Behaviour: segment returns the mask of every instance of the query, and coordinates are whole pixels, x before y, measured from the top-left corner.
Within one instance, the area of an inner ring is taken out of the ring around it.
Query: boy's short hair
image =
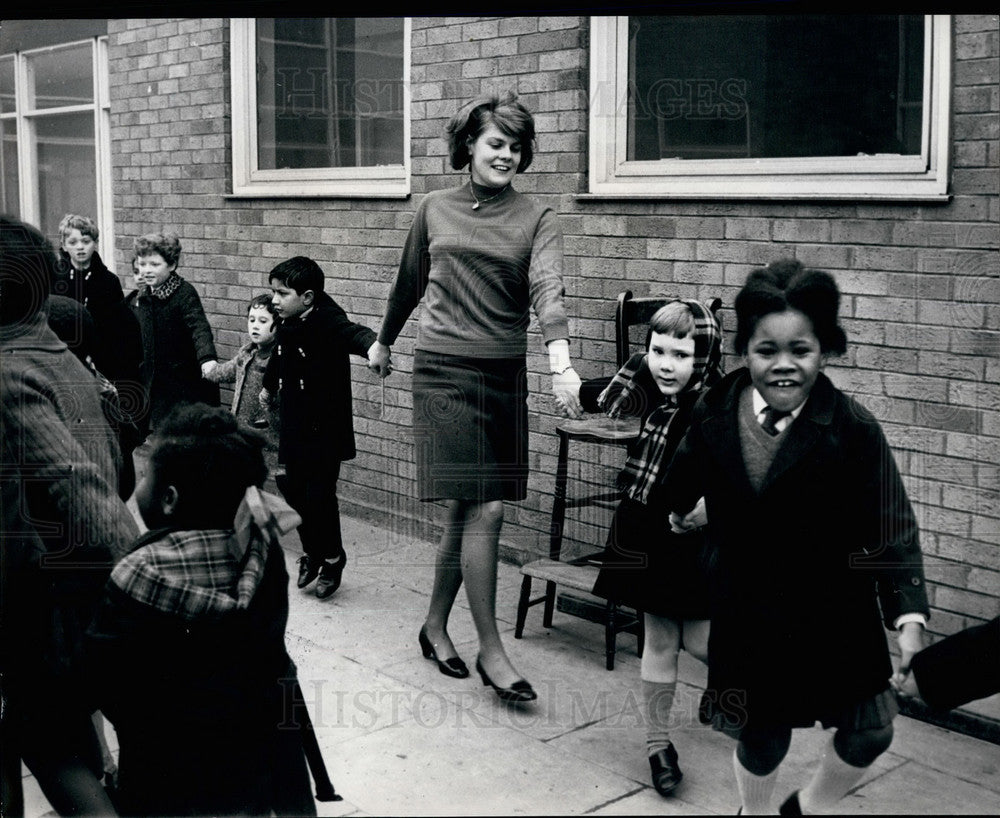
[[[50,283],[55,272],[56,256],[52,245],[37,228],[11,216],[1,215],[0,220],[0,325],[7,327],[32,321],[38,313],[44,309],[50,292]]]
[[[271,270],[268,277],[269,281],[277,281],[293,290],[300,295],[309,290],[318,293],[324,290],[324,275],[322,270],[316,262],[309,257],[301,256],[295,256],[280,263]]]
[[[208,527],[215,527],[210,521],[232,521],[248,486],[262,487],[268,473],[263,454],[264,440],[227,410],[202,403],[182,403],[171,410],[154,434],[149,462],[158,485],[173,485],[177,490],[185,522],[197,524],[203,519]]]
[[[276,321],[280,320],[273,305],[271,294],[263,293],[252,298],[247,307],[247,315],[253,308],[263,308],[267,310]]]
[[[846,334],[838,322],[840,293],[834,278],[825,271],[806,267],[797,259],[780,259],[763,268],[755,269],[750,273],[735,300],[737,323],[734,347],[738,355],[746,354],[750,339],[759,321],[769,314],[794,309],[806,315],[810,320],[823,353],[839,355],[846,352],[847,341]]]
[[[63,242],[72,230],[79,230],[82,235],[91,237],[96,243],[99,238],[99,230],[95,221],[89,217],[75,214],[66,214],[59,223],[60,241]]]
[[[166,234],[160,233],[149,233],[135,239],[133,246],[135,256],[139,257],[156,253],[162,256],[168,265],[176,265],[179,261],[181,250],[181,245],[178,235],[171,233]]]
[[[512,91],[501,96],[496,94],[479,97],[465,104],[451,119],[446,127],[450,164],[453,169],[460,170],[469,164],[470,156],[468,145],[469,140],[474,140],[491,124],[495,124],[501,131],[519,142],[521,150],[520,162],[517,171],[522,172],[528,169],[533,159],[535,135],[535,125],[533,116]]]

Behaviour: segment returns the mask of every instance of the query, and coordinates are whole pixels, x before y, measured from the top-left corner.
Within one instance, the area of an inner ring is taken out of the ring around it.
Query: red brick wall
[[[997,16],[959,15],[954,27],[952,200],[945,204],[753,202],[598,201],[575,198],[586,191],[588,26],[586,17],[415,18],[412,30],[412,191],[409,201],[230,199],[228,20],[115,20],[109,24],[117,270],[124,271],[133,237],[161,227],[178,231],[184,246],[180,270],[201,292],[223,355],[229,356],[243,339],[245,303],[266,288],[267,270],[294,253],[313,256],[327,272],[328,289],[355,320],[377,327],[412,213],[423,192],[464,181],[447,167],[441,128],[460,102],[483,91],[514,89],[536,114],[539,136],[536,163],[516,186],[546,199],[559,211],[566,240],[566,284],[574,360],[584,378],[612,371],[611,303],[621,289],[723,298],[725,326],[733,329],[732,300],[750,268],[787,254],[834,273],[841,287],[850,351],[829,370],[834,380],[875,412],[887,432],[921,523],[936,633],[948,632],[1000,611],[1000,198],[1000,117]],[[359,456],[341,472],[345,511],[381,520],[403,534],[434,536],[436,507],[414,502],[409,379],[415,317],[393,350],[397,371],[386,384],[384,413],[380,413],[380,386],[359,360],[353,368]],[[545,549],[555,458],[552,409],[541,339],[533,332],[529,357],[532,394],[531,482],[528,500],[508,508],[503,540],[510,558]],[[620,463],[620,452],[589,450],[573,463],[580,476],[597,484],[610,483]],[[569,526],[570,545],[603,543],[609,512],[597,510]]]

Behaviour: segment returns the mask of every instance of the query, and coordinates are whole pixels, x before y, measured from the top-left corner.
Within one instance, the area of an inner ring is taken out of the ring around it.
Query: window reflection
[[[93,103],[93,81],[92,48],[89,43],[78,46],[51,50],[30,56],[27,62],[29,79],[29,94],[33,94],[34,105],[29,104],[28,108],[41,109]]]
[[[282,18],[257,20],[258,168],[266,169],[345,167],[366,167],[403,164],[403,20],[399,18]]]

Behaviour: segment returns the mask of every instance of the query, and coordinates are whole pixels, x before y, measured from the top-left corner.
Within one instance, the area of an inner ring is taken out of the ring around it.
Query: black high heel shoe
[[[482,667],[480,660],[477,656],[476,667],[484,686],[491,686],[501,700],[516,703],[522,703],[537,700],[537,694],[529,683],[523,679],[516,681],[508,688],[502,688],[493,683]]]
[[[418,634],[418,639],[424,658],[436,661],[439,671],[443,674],[450,677],[462,679],[469,677],[470,673],[464,662],[457,656],[444,661],[439,660],[434,649],[423,627]]]

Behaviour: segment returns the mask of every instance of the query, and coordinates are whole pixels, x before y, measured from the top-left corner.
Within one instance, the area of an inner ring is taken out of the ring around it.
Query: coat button
[[[921,581],[919,577],[912,577],[911,580],[912,585],[917,586],[921,585]]]

